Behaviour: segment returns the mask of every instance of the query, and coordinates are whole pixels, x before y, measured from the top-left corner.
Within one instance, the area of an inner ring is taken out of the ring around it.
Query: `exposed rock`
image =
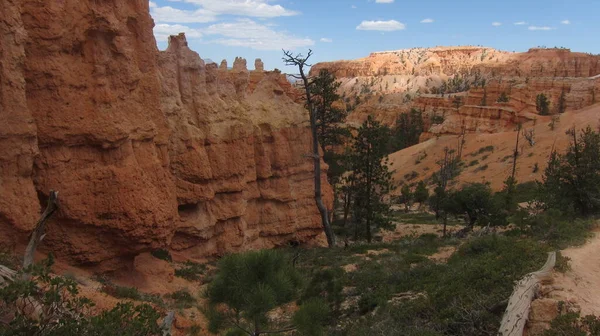
[[[255,61],[255,71],[264,71],[264,64],[260,58],[257,58]]]
[[[228,68],[227,61],[224,59],[223,59],[220,64],[219,69],[222,70],[227,70]]]
[[[50,189],[60,190],[60,211],[49,224],[42,248],[73,264],[99,265],[98,270],[112,270],[132,264],[135,256],[151,249],[169,247],[186,258],[197,258],[254,248],[267,248],[295,241],[302,243],[321,241],[320,218],[313,199],[312,163],[304,154],[311,150],[306,110],[287,96],[281,74],[265,72],[257,78],[251,91],[245,59],[237,58],[232,71],[219,71],[215,63],[207,64],[189,48],[183,34],[171,37],[168,50],[158,53],[154,39],[148,1],[108,2],[67,0],[63,1],[26,1],[8,0],[0,4],[0,108],[0,175],[3,191],[0,195],[0,243],[14,245],[24,240],[37,219],[41,201]],[[330,191],[325,183],[326,200],[331,201]]]
[[[40,211],[40,207],[37,194],[31,177],[33,173],[33,162],[39,151],[36,126],[32,113],[28,106],[25,88],[26,83],[24,73],[26,35],[21,16],[21,1],[15,0],[6,0],[0,6],[0,73],[0,228],[0,244],[13,247],[19,243],[25,243],[26,236],[19,234],[33,229]]]

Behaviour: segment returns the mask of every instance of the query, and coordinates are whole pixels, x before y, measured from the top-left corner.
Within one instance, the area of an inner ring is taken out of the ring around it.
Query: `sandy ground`
[[[584,316],[589,314],[600,315],[600,230],[596,230],[593,237],[584,246],[569,248],[562,251],[563,255],[570,258],[571,270],[565,274],[555,273],[555,286],[563,289],[560,294],[565,300],[574,301],[581,307],[581,315]]]

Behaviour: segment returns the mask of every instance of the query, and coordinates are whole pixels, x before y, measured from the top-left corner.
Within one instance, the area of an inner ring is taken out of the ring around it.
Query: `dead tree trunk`
[[[502,319],[501,326],[499,330],[499,335],[506,336],[522,336],[524,327],[529,315],[531,303],[541,280],[549,276],[551,271],[554,267],[556,262],[556,252],[550,252],[546,262],[540,270],[525,275],[515,286],[512,294],[508,302],[508,305]]]
[[[323,227],[327,238],[328,246],[331,247],[335,246],[335,238],[329,219],[328,211],[322,199],[321,176],[321,158],[319,152],[318,134],[317,131],[316,117],[309,86],[310,84],[304,72],[304,66],[309,64],[306,63],[312,53],[310,49],[306,57],[299,54],[295,56],[289,51],[284,51],[284,62],[288,65],[298,66],[300,74],[300,78],[303,82],[305,91],[307,108],[309,113],[312,141],[312,155],[314,166],[314,175],[315,195],[314,193],[315,202],[320,213]]]
[[[45,229],[45,223],[50,217],[58,208],[58,192],[51,190],[49,196],[48,203],[45,210],[36,224],[35,228],[31,234],[29,242],[24,254],[23,267],[24,272],[23,277],[24,280],[29,280],[31,276],[28,268],[33,264],[34,256],[36,250],[38,245],[41,241],[45,235],[44,233]]]

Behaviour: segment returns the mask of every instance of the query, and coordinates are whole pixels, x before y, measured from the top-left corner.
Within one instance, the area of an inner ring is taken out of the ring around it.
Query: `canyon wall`
[[[381,122],[393,126],[399,114],[408,112],[413,108],[420,109],[425,117],[426,130],[421,139],[450,134],[459,134],[464,130],[469,133],[490,133],[511,131],[517,123],[537,120],[536,98],[538,94],[545,93],[551,104],[551,114],[558,113],[559,100],[563,100],[564,110],[575,110],[594,104],[600,91],[600,56],[573,52],[567,49],[553,48],[548,49],[534,48],[524,53],[505,52],[483,47],[435,47],[371,53],[367,58],[350,61],[325,62],[314,65],[311,70],[311,76],[326,69],[336,75],[341,84],[340,93],[352,111],[348,119],[350,124],[358,124],[371,115]],[[507,97],[507,101],[499,101],[501,96]]]
[[[251,248],[269,248],[293,241],[300,243],[318,243],[322,241],[319,215],[313,199],[312,164],[306,153],[310,152],[310,136],[306,111],[288,96],[294,90],[280,72],[248,71],[243,59],[237,58],[232,70],[218,69],[216,64],[205,64],[197,53],[190,50],[183,35],[171,37],[167,51],[158,52],[152,31],[153,24],[146,0],[118,1],[84,1],[6,0],[0,7],[0,148],[0,244],[20,249],[34,225],[50,189],[59,190],[60,210],[50,222],[41,249],[74,264],[93,266],[101,270],[111,270],[128,265],[138,253],[158,248],[168,248],[179,258],[198,259]],[[326,198],[331,201],[329,186],[325,183]]]

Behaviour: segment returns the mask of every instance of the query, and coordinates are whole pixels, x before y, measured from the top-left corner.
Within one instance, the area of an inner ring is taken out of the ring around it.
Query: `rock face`
[[[312,197],[312,164],[304,155],[311,148],[306,112],[288,97],[279,72],[264,72],[251,78],[244,59],[237,58],[232,71],[217,68],[216,64],[205,65],[198,55],[189,49],[183,35],[172,37],[167,51],[157,52],[147,0],[134,0],[125,2],[9,0],[0,4],[0,119],[0,243],[16,247],[25,241],[39,214],[40,206],[50,189],[59,190],[60,211],[48,226],[43,248],[72,263],[98,266],[103,270],[112,270],[132,262],[136,255],[155,248],[171,248],[185,258],[198,258],[251,248],[269,248],[293,240],[302,243],[314,241],[321,232],[318,212]]]
[[[368,57],[359,60],[320,63],[311,67],[311,76],[324,68],[335,74],[341,82],[340,92],[346,100],[346,105],[353,110],[348,119],[350,123],[361,123],[369,115],[392,127],[399,114],[408,112],[412,107],[421,110],[426,118],[427,131],[421,139],[448,134],[460,134],[465,126],[468,133],[492,133],[512,130],[517,123],[537,119],[536,96],[541,93],[545,94],[551,102],[551,113],[556,113],[562,95],[566,110],[580,109],[596,102],[596,97],[600,92],[600,56],[572,52],[567,49],[532,49],[525,53],[510,53],[482,47],[440,47],[427,49],[419,48],[386,52],[373,53]],[[444,120],[441,125],[430,123],[432,119]],[[508,97],[508,101],[498,101],[502,95]]]

